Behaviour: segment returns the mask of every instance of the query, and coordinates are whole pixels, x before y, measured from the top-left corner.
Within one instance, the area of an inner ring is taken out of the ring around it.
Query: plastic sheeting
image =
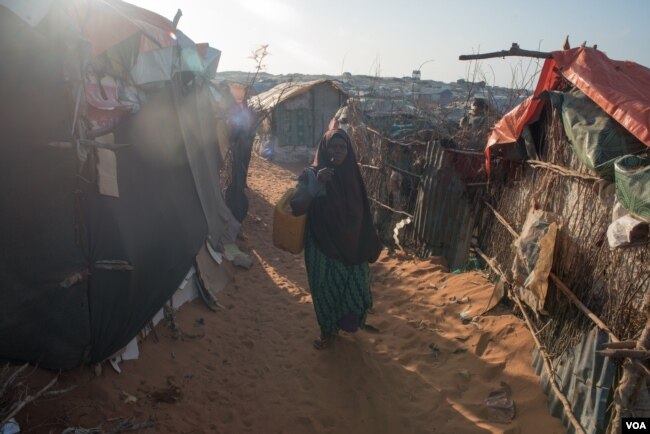
[[[575,153],[582,163],[602,178],[610,181],[614,181],[614,161],[623,155],[637,153],[644,150],[645,146],[608,115],[579,89],[564,93],[558,92],[550,92],[552,104],[560,109],[564,131]]]
[[[543,312],[548,288],[548,277],[552,268],[555,243],[558,227],[558,217],[551,213],[533,209],[529,211],[519,237],[514,243],[515,253],[515,259],[513,265],[513,278],[518,291],[524,302],[536,312]]]
[[[553,71],[555,64],[553,60],[549,59],[544,63],[537,86],[534,93],[520,104],[513,109],[496,123],[491,134],[490,134],[486,148],[486,154],[489,155],[489,148],[495,145],[502,144],[508,144],[516,142],[521,135],[524,126],[537,121],[543,107],[543,101],[538,98],[541,93],[547,90],[555,88],[557,77]]]
[[[217,140],[217,133],[211,108],[211,102],[212,94],[207,81],[197,79],[190,92],[183,96],[177,88],[174,98],[179,118],[179,125],[185,145],[185,149],[194,180],[197,192],[208,226],[208,240],[215,247],[226,228],[228,220],[232,218],[222,195],[219,176],[220,165],[219,150]]]
[[[616,366],[607,358],[595,352],[604,348],[602,344],[609,343],[609,336],[595,327],[591,332],[587,334],[579,344],[563,353],[554,363],[556,375],[555,379],[570,403],[574,413],[586,432],[593,434],[604,434],[608,423],[606,414],[613,382]],[[543,360],[536,349],[533,352],[533,365],[536,371],[537,375],[541,376],[541,383],[545,393],[549,396],[548,403],[549,410],[552,415],[562,419],[563,424],[568,427],[568,433],[573,434],[575,431],[565,415],[563,406],[553,391],[543,367]]]
[[[632,213],[650,222],[650,159],[631,155],[619,158],[615,163],[615,179],[617,196],[623,207]]]
[[[6,7],[28,24],[33,27],[37,26],[46,15],[47,15],[54,0],[32,0],[28,1],[22,0],[0,0],[0,6]]]
[[[6,54],[0,88],[4,103],[0,108],[0,148],[4,153],[0,165],[0,338],[0,360],[27,361],[50,369],[69,369],[84,363],[100,362],[128,343],[151,319],[174,292],[190,268],[210,229],[218,234],[222,229],[220,220],[207,219],[215,215],[211,210],[223,205],[223,200],[204,206],[203,200],[219,194],[215,166],[216,145],[209,136],[211,124],[210,95],[208,91],[176,100],[173,96],[192,89],[177,89],[182,85],[177,79],[147,93],[147,102],[137,114],[127,117],[114,130],[115,142],[130,145],[114,150],[119,198],[104,196],[97,187],[95,151],[67,145],[79,137],[71,133],[75,103],[66,84],[66,68],[81,67],[72,61],[64,43],[44,32],[61,30],[54,21],[33,31],[16,31],[27,26],[8,9],[0,7],[0,46]],[[105,266],[117,261],[125,267]],[[92,5],[106,4],[100,0],[91,0]],[[115,93],[111,90],[111,104],[115,102]],[[85,2],[70,0],[66,5]],[[193,164],[202,158],[206,164]]]
[[[563,77],[568,80],[583,92],[607,113],[646,145],[650,147],[650,69],[631,61],[617,61],[609,59],[603,52],[589,48],[576,48],[576,49],[554,52],[553,57]]]
[[[485,151],[489,167],[490,149],[498,145],[512,144],[517,141],[524,126],[537,120],[543,107],[542,100],[536,99],[544,90],[556,90],[560,83],[560,76],[573,84],[644,144],[650,147],[650,69],[633,62],[610,60],[603,52],[587,47],[581,47],[567,50],[552,52],[553,58],[545,61],[534,95],[530,97],[503,117],[495,126],[489,138]]]

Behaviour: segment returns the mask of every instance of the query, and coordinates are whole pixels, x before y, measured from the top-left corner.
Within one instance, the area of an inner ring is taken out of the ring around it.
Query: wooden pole
[[[602,330],[606,332],[609,336],[611,341],[617,343],[621,341],[609,328],[603,321],[581,302],[568,286],[561,281],[558,276],[551,272],[550,277],[556,285],[569,299],[574,305],[590,319]],[[498,213],[495,208],[491,206],[488,202],[484,202],[493,212],[498,221],[503,224],[510,233],[516,238],[518,237],[517,232],[510,225],[505,218]],[[637,360],[633,360],[632,363],[649,377],[650,377],[650,369],[649,369]]]
[[[481,256],[492,269],[496,273],[502,278],[504,282],[507,282],[507,279],[503,273],[495,262],[493,258],[489,258],[481,249],[477,247],[473,247],[476,252]]]
[[[548,52],[544,52],[525,50],[521,49],[517,43],[513,43],[509,50],[502,50],[497,52],[493,52],[481,54],[465,55],[460,55],[458,60],[477,60],[495,58],[499,58],[515,56],[521,57],[544,58],[552,58],[552,53]]]
[[[623,365],[623,374],[614,394],[614,412],[607,430],[608,434],[620,434],[622,430],[622,417],[634,415],[632,411],[637,401],[640,387],[645,387],[647,377],[650,377],[650,371],[644,362],[629,356],[634,354],[631,353],[625,356],[626,360]],[[556,285],[569,299],[574,305],[596,324],[599,328],[607,333],[614,344],[622,344],[625,348],[629,348],[629,342],[622,343],[603,321],[584,305],[575,295],[554,273],[550,273],[550,277]],[[647,353],[650,348],[650,294],[646,294],[644,307],[647,317],[646,325],[636,345],[637,352]],[[492,211],[499,222],[503,224],[515,238],[519,236],[505,219],[489,204],[485,202]],[[517,296],[513,294],[515,301],[529,323],[530,322]],[[551,386],[556,390],[555,384],[551,375]],[[616,349],[619,355],[625,349]],[[538,344],[537,336],[533,332],[533,337]],[[546,366],[547,360],[541,352]],[[607,354],[608,350],[598,352]],[[565,407],[564,402],[560,396],[560,399]],[[576,428],[576,432],[585,432],[580,431]]]
[[[574,427],[577,433],[586,433],[573,412],[569,402],[555,381],[555,374],[549,357],[537,336],[538,332],[530,320],[522,304],[517,295],[513,293],[512,296],[523,316],[537,348],[544,361],[544,367],[549,379],[552,388],[558,398],[563,405],[566,415],[570,422]],[[474,247],[475,250],[498,275],[507,283],[507,279],[496,263],[477,247]]]
[[[637,342],[635,341],[624,341],[620,342],[615,342],[607,343],[603,344],[603,348],[606,349],[634,349],[636,346]]]
[[[645,360],[650,358],[650,351],[645,350],[627,349],[607,349],[603,350],[596,351],[596,352],[606,357],[615,358],[622,358],[641,359]]]
[[[570,300],[573,304],[597,325],[602,330],[606,332],[609,336],[611,341],[616,342],[621,342],[618,338],[601,319],[597,316],[579,300],[571,290],[560,280],[558,276],[551,272],[550,275],[551,279],[556,285]]]
[[[591,175],[585,174],[557,165],[543,161],[537,160],[527,160],[526,163],[535,168],[543,168],[559,175],[567,177],[572,177],[589,181],[596,181],[600,179],[600,178]]]
[[[570,289],[560,280],[558,276],[551,272],[549,276],[560,290],[567,296],[574,305],[596,324],[599,328],[607,333],[613,342],[620,342],[620,341],[604,322],[580,301]],[[491,209],[498,221],[502,223],[507,230],[511,233],[514,238],[517,238],[519,235],[506,220],[506,219],[497,212],[495,208],[490,205],[489,203],[485,202],[487,206]]]
[[[459,150],[461,149],[446,148],[444,147],[442,148],[444,152],[454,153],[463,155],[467,155],[480,157],[484,157],[485,153],[481,151]]]
[[[486,201],[483,202],[492,210],[492,211],[497,219],[511,234],[514,238],[518,238],[520,234],[518,234],[501,214],[497,212],[495,208]]]
[[[369,197],[370,200],[382,207],[391,211],[395,213],[402,214],[408,217],[413,218],[414,218],[414,216],[410,214],[403,211],[396,210],[390,207],[371,197]]]
[[[359,163],[357,163],[360,167],[373,169],[374,170],[380,170],[380,167],[370,165]]]
[[[24,398],[13,404],[15,406],[5,417],[0,423],[0,427],[2,427],[28,404],[32,402],[41,396],[57,382],[58,376],[54,378],[46,385],[34,395],[29,395]]]
[[[628,359],[623,363],[623,374],[617,388],[614,393],[614,411],[607,432],[610,434],[619,434],[622,430],[622,417],[646,417],[650,415],[645,410],[640,413],[635,412],[635,407],[641,394],[641,389],[647,387],[647,366],[638,360]],[[646,313],[646,324],[636,345],[636,349],[642,351],[646,351],[650,349],[650,294],[646,294],[644,305],[644,309]]]

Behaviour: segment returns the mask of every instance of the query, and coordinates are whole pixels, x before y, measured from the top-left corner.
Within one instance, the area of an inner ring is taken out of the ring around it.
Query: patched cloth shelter
[[[0,4],[0,93],[3,97],[0,112],[0,148],[3,152],[0,173],[0,360],[27,361],[47,368],[64,369],[105,360],[132,340],[179,287],[204,243],[219,240],[229,216],[219,189],[217,143],[209,78],[216,69],[220,52],[203,44],[195,44],[170,21],[154,13],[118,0],[71,0],[30,2],[2,0]]]
[[[620,431],[621,417],[650,417],[650,389],[647,382],[647,358],[634,360],[615,348],[643,350],[650,348],[650,269],[647,265],[650,251],[650,69],[634,62],[610,60],[603,52],[586,47],[551,52],[544,65],[534,94],[498,121],[488,140],[486,151],[490,183],[483,198],[485,205],[478,221],[478,243],[484,258],[505,284],[512,285],[508,295],[531,312],[534,326],[530,327],[542,345],[534,355],[536,368],[549,395],[549,409],[573,432],[603,433]],[[547,362],[552,364],[552,373],[544,366]]]
[[[650,147],[650,69],[634,62],[610,60],[603,52],[587,47],[579,47],[571,49],[553,52],[551,58],[545,61],[535,92],[528,98],[497,122],[487,142],[486,153],[488,160],[493,151],[518,141],[525,126],[538,120],[544,106],[544,100],[539,98],[544,92],[560,88],[564,80],[584,93],[593,102],[643,144]]]

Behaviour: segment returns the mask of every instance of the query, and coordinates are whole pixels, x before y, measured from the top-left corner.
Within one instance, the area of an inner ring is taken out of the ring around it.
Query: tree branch
[[[58,376],[54,378],[46,385],[43,388],[33,395],[29,395],[23,400],[17,403],[14,409],[8,413],[8,414],[0,423],[0,427],[3,426],[28,404],[41,396],[57,382]]]
[[[543,52],[526,50],[520,49],[518,43],[513,43],[509,50],[503,50],[496,52],[486,53],[482,54],[464,55],[459,55],[459,60],[476,60],[494,58],[500,58],[512,56],[524,57],[541,58],[551,58],[553,53],[547,52]]]

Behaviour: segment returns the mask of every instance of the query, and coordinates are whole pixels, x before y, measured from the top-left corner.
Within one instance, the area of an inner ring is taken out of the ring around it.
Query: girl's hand
[[[334,169],[330,168],[323,168],[318,171],[317,176],[318,181],[325,183],[330,181],[332,178],[334,174]]]

